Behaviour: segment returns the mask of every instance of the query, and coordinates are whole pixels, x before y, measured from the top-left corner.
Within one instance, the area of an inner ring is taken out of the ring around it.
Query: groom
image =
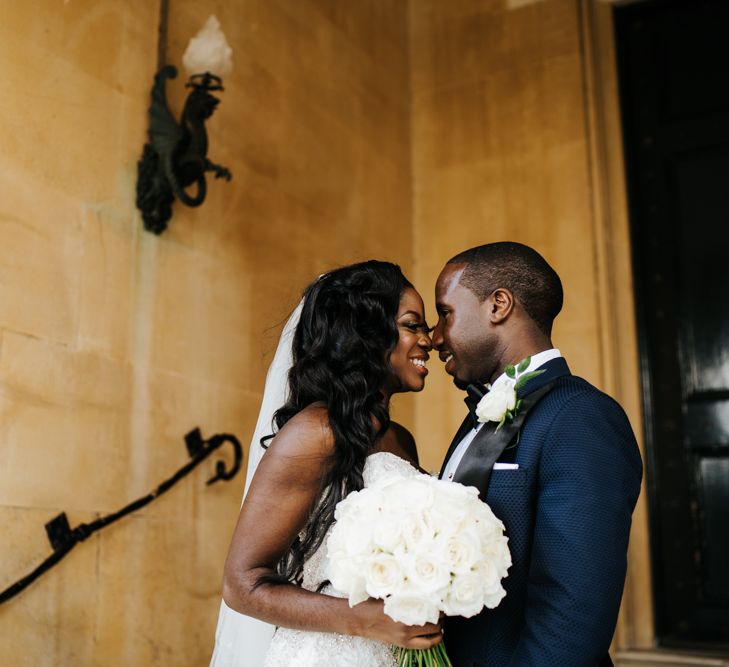
[[[563,293],[559,276],[535,250],[517,243],[500,242],[469,249],[452,258],[441,272],[436,285],[436,306],[439,318],[432,341],[456,386],[466,391],[470,411],[449,448],[440,477],[479,487],[481,496],[504,523],[513,561],[504,585],[507,594],[498,607],[470,618],[447,617],[443,634],[448,652],[456,667],[586,667],[612,664],[608,653],[621,601],[632,512],[639,494],[642,471],[640,456],[629,422],[619,405],[587,382],[573,375],[550,339],[553,320],[562,308]]]

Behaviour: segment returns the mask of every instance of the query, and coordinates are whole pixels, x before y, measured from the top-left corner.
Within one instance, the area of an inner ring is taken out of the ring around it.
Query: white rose
[[[490,421],[501,422],[507,410],[513,410],[516,404],[516,399],[515,380],[505,376],[493,385],[488,393],[481,399],[476,408],[476,414],[479,422],[485,422]]]
[[[485,503],[479,503],[483,507],[476,508],[473,512],[474,521],[483,540],[487,542],[500,539],[504,531],[504,526],[502,522],[496,518]]]
[[[434,488],[434,493],[437,494],[437,503],[441,503],[445,498],[457,502],[470,502],[469,498],[478,498],[478,490],[474,487],[466,486],[462,484],[454,482],[448,482],[434,478],[430,478],[430,483]]]
[[[482,541],[481,550],[481,554],[483,559],[491,563],[496,569],[500,578],[506,576],[508,568],[512,565],[511,555],[508,546],[508,538],[502,535],[497,538],[484,543]]]
[[[418,552],[422,549],[421,544],[432,542],[435,532],[432,527],[426,523],[425,518],[422,514],[413,513],[408,515],[401,515],[402,523],[402,534],[404,545],[408,552]]]
[[[348,516],[344,516],[336,520],[332,531],[327,539],[327,549],[330,551],[346,550],[347,544],[349,540],[349,536],[356,524],[354,520]]]
[[[384,606],[384,612],[394,620],[412,626],[417,626],[425,624],[427,622],[436,623],[439,617],[438,598],[428,599],[422,596],[416,596],[403,594],[389,596],[385,601]]]
[[[495,586],[500,584],[500,578],[497,566],[491,559],[486,559],[479,562],[474,569],[474,573],[478,576],[484,590],[492,590]]]
[[[355,517],[359,509],[361,491],[355,491],[351,493],[343,500],[338,503],[335,509],[335,520],[338,522],[346,518]]]
[[[399,513],[403,511],[419,511],[432,507],[435,491],[431,479],[424,474],[412,477],[391,478],[386,487],[379,489],[387,495],[386,507]]]
[[[349,600],[349,605],[351,607],[369,598],[369,596],[366,590],[366,582],[362,572],[362,568],[358,568],[353,561],[340,552],[331,554],[328,565],[328,578],[334,588],[346,596]]]
[[[409,583],[420,594],[427,595],[440,591],[450,583],[450,571],[445,560],[436,548],[430,548],[425,551],[418,553],[408,560],[406,570]]]
[[[404,545],[402,522],[397,519],[392,513],[383,513],[379,522],[373,527],[372,538],[373,544],[386,552],[391,553]]]
[[[478,499],[476,499],[469,504],[469,508],[476,518],[490,524],[497,525],[503,530],[503,524],[495,515],[488,504]]]
[[[365,557],[374,552],[376,547],[372,542],[371,535],[374,528],[374,524],[360,526],[360,530],[356,530],[349,533],[346,545],[346,552],[352,557]]]
[[[484,606],[484,601],[483,586],[478,575],[474,573],[464,573],[456,576],[452,582],[450,587],[443,601],[443,610],[447,616],[462,616],[467,618],[478,614]]]
[[[455,531],[458,525],[468,518],[469,511],[466,503],[463,497],[455,498],[445,496],[437,501],[431,508],[424,513],[424,518],[426,522],[433,530],[436,535]],[[457,483],[449,483],[450,486],[459,486],[467,488]]]
[[[373,534],[378,523],[378,518],[367,511],[360,514],[346,514],[336,521],[327,541],[328,552],[341,551],[348,555],[349,559],[365,558],[376,551],[376,547],[373,541]]]
[[[451,572],[458,573],[468,572],[479,559],[481,556],[480,541],[469,531],[459,531],[458,533],[449,537],[445,542],[445,551],[444,555],[448,566]]]
[[[484,596],[484,605],[490,609],[495,608],[505,596],[506,592],[502,586],[498,585],[492,592],[487,592]]]
[[[383,598],[399,591],[402,587],[404,576],[401,566],[397,558],[388,554],[381,553],[368,558],[364,567],[364,577],[366,584],[366,590],[370,597],[379,598]]]
[[[484,605],[489,608],[495,608],[500,602],[506,594],[501,582],[501,578],[507,575],[504,567],[500,566],[504,564],[495,560],[482,561],[475,569],[474,574],[479,577],[482,587]],[[509,565],[511,560],[509,555],[508,557]]]

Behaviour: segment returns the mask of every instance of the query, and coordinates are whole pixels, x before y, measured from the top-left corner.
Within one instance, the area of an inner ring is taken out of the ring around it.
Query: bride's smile
[[[399,340],[390,357],[390,362],[395,376],[391,393],[409,391],[421,391],[425,384],[425,378],[428,374],[427,363],[432,345],[425,317],[423,300],[415,289],[408,287],[403,291],[396,320],[399,334]]]

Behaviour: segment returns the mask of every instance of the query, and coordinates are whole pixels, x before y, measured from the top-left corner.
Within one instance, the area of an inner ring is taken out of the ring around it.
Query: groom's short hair
[[[460,253],[449,260],[447,264],[466,264],[465,269],[458,283],[471,290],[482,303],[497,288],[507,288],[521,304],[531,318],[545,335],[550,335],[553,321],[561,310],[563,303],[563,290],[560,278],[555,271],[538,252],[528,246],[514,242],[496,242],[472,248]]]

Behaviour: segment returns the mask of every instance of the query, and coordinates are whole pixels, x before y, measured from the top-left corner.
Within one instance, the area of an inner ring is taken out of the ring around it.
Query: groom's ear
[[[510,290],[503,288],[497,288],[487,299],[486,304],[488,308],[488,315],[492,324],[499,324],[504,322],[513,311],[515,302],[514,297]]]

